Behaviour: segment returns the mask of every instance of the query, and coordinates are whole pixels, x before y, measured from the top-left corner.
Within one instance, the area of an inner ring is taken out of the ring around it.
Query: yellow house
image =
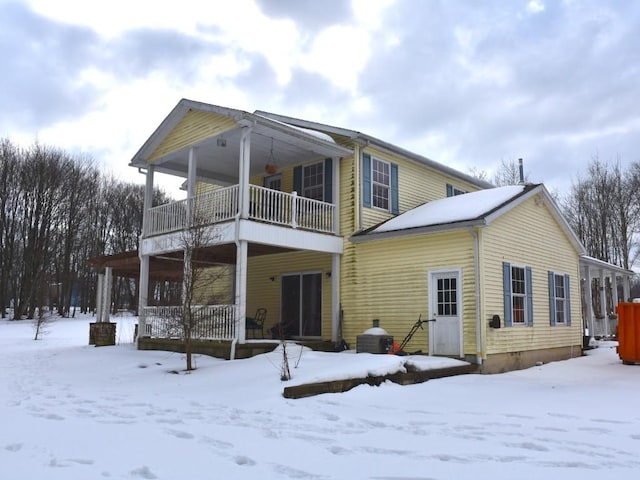
[[[247,344],[257,332],[247,329],[247,320],[259,307],[267,310],[266,326],[257,335],[271,337],[270,329],[279,327],[287,337],[353,345],[374,319],[397,341],[401,341],[419,318],[430,321],[412,337],[404,350],[464,358],[479,365],[484,372],[502,371],[582,354],[583,326],[580,293],[580,257],[585,251],[543,185],[524,185],[499,188],[431,160],[362,133],[259,111],[252,113],[182,99],[131,160],[131,165],[146,173],[145,216],[140,247],[140,340],[161,335],[162,307],[149,304],[149,271],[154,260],[182,259],[184,231],[196,223],[205,233],[207,262],[215,269],[224,269],[223,293],[219,281],[211,298],[229,298],[228,303],[206,306],[211,325],[200,333],[201,338]],[[151,205],[155,171],[186,178],[187,199],[165,205]]]

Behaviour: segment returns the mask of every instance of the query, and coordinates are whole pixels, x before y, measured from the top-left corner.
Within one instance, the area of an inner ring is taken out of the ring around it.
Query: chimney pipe
[[[524,184],[524,178],[523,163],[523,159],[521,158],[520,157],[518,161],[519,163],[519,182],[520,184]]]

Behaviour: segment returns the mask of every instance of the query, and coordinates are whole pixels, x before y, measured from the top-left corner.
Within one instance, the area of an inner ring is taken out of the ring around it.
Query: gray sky
[[[175,104],[183,97],[248,111],[265,110],[364,132],[466,172],[473,167],[492,175],[501,162],[524,158],[530,181],[543,181],[550,189],[565,193],[595,155],[605,162],[621,158],[623,166],[640,159],[640,1],[480,0],[353,0],[182,0],[178,1],[142,0],[0,0],[0,54],[3,64],[0,80],[0,135],[27,146],[36,140],[88,155],[120,177],[136,179],[137,173],[126,164]]]

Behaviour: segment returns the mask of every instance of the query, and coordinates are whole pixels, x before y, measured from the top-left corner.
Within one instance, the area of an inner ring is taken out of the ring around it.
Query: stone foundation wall
[[[483,362],[481,369],[481,373],[501,373],[514,370],[529,368],[539,363],[546,363],[568,359],[582,356],[582,345],[576,345],[574,346],[517,352],[489,355]]]

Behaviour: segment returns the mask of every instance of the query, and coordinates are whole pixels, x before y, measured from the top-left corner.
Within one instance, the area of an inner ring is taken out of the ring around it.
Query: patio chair
[[[267,308],[257,308],[256,312],[254,317],[246,317],[246,323],[247,339],[250,330],[252,333],[252,338],[258,338],[256,337],[258,330],[260,333],[260,338],[264,339],[264,324],[266,320],[267,312]]]

